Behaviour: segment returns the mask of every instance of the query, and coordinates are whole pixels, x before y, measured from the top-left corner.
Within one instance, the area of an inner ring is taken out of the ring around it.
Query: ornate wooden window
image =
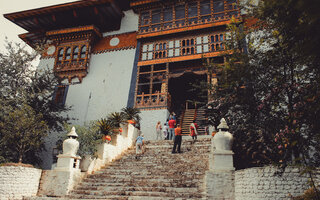
[[[63,106],[65,103],[68,90],[68,85],[58,85],[57,87],[56,85],[55,91],[53,96],[53,100],[55,104]]]
[[[56,58],[55,71],[55,72],[59,74],[61,78],[68,77],[70,83],[73,77],[77,77],[81,81],[82,79],[86,74],[87,65],[89,57],[88,45],[90,45],[86,42],[80,42],[78,43],[69,43],[61,44],[58,48],[59,50]],[[78,71],[79,73],[73,75],[74,71]]]
[[[81,57],[81,59],[85,59],[87,55],[87,46],[85,45],[83,45],[81,49],[80,59]]]
[[[165,42],[159,42],[161,43],[157,43],[155,44],[154,57],[156,59],[158,59],[167,57],[167,43]]]
[[[167,5],[162,8],[156,8],[146,11],[140,11],[139,29],[139,33],[143,33],[154,32],[176,28],[180,28],[183,27],[209,23],[229,20],[233,17],[237,18],[240,17],[240,11],[238,7],[238,0],[198,0],[194,1],[191,1],[184,4],[179,3],[172,5]]]
[[[168,82],[168,68],[167,64],[161,64],[157,65],[152,65],[140,66],[138,69],[138,75],[137,82],[136,95],[135,106],[139,108],[155,108],[166,107],[168,102],[167,86]]]
[[[55,73],[61,80],[68,79],[69,83],[81,81],[87,74],[91,50],[91,46],[98,40],[102,37],[102,36],[98,29],[92,25],[80,27],[68,28],[60,30],[48,31],[46,34],[47,38],[51,40],[53,45],[59,50],[56,51],[54,71]],[[77,79],[75,81],[71,80],[75,78]]]
[[[179,39],[171,40],[159,41],[152,43],[147,43],[143,44],[141,56],[141,61],[150,60],[154,60],[173,57],[184,56],[199,54],[218,51],[223,51],[224,49],[225,36],[225,32],[216,33],[209,35],[210,34],[205,35],[201,35],[185,37]]]
[[[58,52],[58,54],[57,63],[61,63],[63,59],[64,52],[64,48],[60,48]]]
[[[143,45],[142,49],[142,53],[141,60],[152,60],[153,58],[153,50],[154,52],[153,44],[149,44],[147,45]]]
[[[72,58],[72,62],[74,63],[78,62],[79,54],[79,46],[77,46],[73,48]]]

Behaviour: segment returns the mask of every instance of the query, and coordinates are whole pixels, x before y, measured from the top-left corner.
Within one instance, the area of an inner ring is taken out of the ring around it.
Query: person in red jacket
[[[194,122],[190,124],[190,135],[194,141],[195,140],[197,139],[198,131],[197,133],[198,126],[196,122],[195,121],[195,120],[192,121]]]
[[[176,119],[175,121],[173,118],[171,118],[168,123],[169,127],[169,140],[173,140],[174,138],[174,133],[175,135],[174,131],[176,123]]]

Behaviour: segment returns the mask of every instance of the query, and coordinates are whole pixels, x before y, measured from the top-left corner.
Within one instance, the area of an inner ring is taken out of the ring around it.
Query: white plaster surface
[[[145,140],[155,140],[156,138],[156,125],[159,120],[161,122],[161,126],[163,127],[169,115],[169,113],[167,109],[162,109],[160,110],[149,110],[141,111],[141,115],[140,113],[141,119],[141,123],[140,121],[141,127],[141,131],[144,135]]]
[[[215,150],[213,154],[213,166],[209,165],[210,170],[216,171],[217,170],[234,170],[233,161],[233,154],[235,154],[231,151],[227,151]],[[209,164],[211,164],[210,162]]]
[[[109,143],[104,143],[98,146],[98,153],[97,151],[98,158],[93,161],[94,163],[93,165],[89,167],[88,172],[88,173],[92,173],[92,171],[96,171],[100,169],[103,165],[109,162],[111,162],[129,148],[133,146],[138,135],[138,129],[133,126],[132,124],[128,124],[126,128],[122,130],[124,130],[121,135],[117,135],[117,140],[116,145],[108,144]]]
[[[55,196],[63,196],[69,194],[70,191],[80,182],[81,178],[81,174],[80,169],[72,169],[74,170],[68,171],[50,170],[43,174],[41,184],[41,190],[39,193],[40,195]]]
[[[234,194],[235,196],[234,189],[234,171],[230,171],[226,170],[227,171],[212,172],[214,171],[207,171],[205,175],[205,187],[207,198],[207,199],[220,200],[233,200],[235,199]]]
[[[120,34],[123,33],[136,31],[138,30],[138,26],[139,16],[132,11],[134,10],[127,10],[129,11],[124,11],[124,15],[125,14],[121,21],[121,26],[119,30],[110,32],[107,32],[103,34],[104,37],[110,35]]]
[[[40,69],[48,69],[53,70],[54,66],[55,60],[54,58],[47,58],[45,59],[40,59],[40,60],[39,64],[37,68]]]
[[[289,195],[296,196],[302,195],[310,186],[309,183],[309,178],[307,174],[300,174],[300,170],[292,167],[288,167],[281,177],[274,174],[277,168],[270,166],[265,167],[260,167],[252,168],[241,170],[235,172],[235,194],[236,200],[276,200],[286,200],[291,199]],[[319,169],[316,180],[317,184],[320,184],[320,172]]]
[[[67,105],[72,106],[72,111],[69,112],[70,116],[77,119],[73,123],[82,125],[87,122],[105,117],[112,112],[118,112],[127,105],[128,96],[135,53],[135,49],[131,49],[127,50],[109,52],[102,54],[92,55],[90,63],[90,71],[81,84],[70,85],[67,96],[66,103]]]
[[[22,197],[27,197],[36,196],[38,191],[39,184],[42,170],[34,168],[10,166],[1,166],[0,169],[0,200],[6,200],[11,199],[18,200],[24,198]]]

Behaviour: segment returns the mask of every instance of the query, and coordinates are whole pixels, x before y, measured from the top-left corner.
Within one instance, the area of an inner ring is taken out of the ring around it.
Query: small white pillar
[[[42,195],[53,196],[65,196],[74,188],[75,184],[79,182],[81,178],[81,172],[79,168],[79,165],[81,157],[76,154],[79,147],[79,143],[76,139],[78,136],[75,131],[74,126],[71,131],[67,134],[68,138],[63,143],[63,154],[58,155],[57,167],[47,173],[45,177],[43,177]]]
[[[215,170],[234,170],[233,161],[233,154],[234,154],[231,149],[233,141],[233,137],[231,133],[227,131],[229,128],[224,118],[222,118],[220,122],[220,125],[217,127],[219,131],[215,135],[212,139],[213,140],[213,144],[215,148],[213,152],[214,157],[213,164],[210,169],[214,171]]]
[[[211,154],[209,157],[209,171],[206,172],[205,181],[205,186],[208,199],[224,199],[233,200],[235,199],[234,192],[234,171],[235,169],[233,165],[233,153],[231,149],[233,140],[233,137],[231,133],[227,131],[229,128],[224,118],[222,118],[218,127],[218,133],[216,133],[212,139],[212,143]]]

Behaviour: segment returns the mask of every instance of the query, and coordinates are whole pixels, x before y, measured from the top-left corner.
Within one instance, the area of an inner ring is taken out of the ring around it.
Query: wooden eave
[[[40,31],[46,32],[47,31],[66,28],[89,25],[93,24],[97,27],[102,31],[108,31],[115,30],[121,26],[116,23],[120,23],[121,19],[124,15],[123,12],[124,8],[129,7],[124,5],[127,0],[82,0],[80,1],[52,6],[45,7],[24,11],[6,14],[3,16],[6,18],[29,32]]]
[[[51,36],[60,35],[65,34],[63,35],[72,34],[78,32],[92,31],[96,36],[101,38],[102,36],[102,35],[98,29],[95,26],[91,25],[90,26],[78,27],[64,29],[58,30],[48,31],[46,34],[46,36]]]
[[[160,2],[160,0],[131,0],[130,5],[132,7],[134,7],[148,4],[158,2]]]
[[[59,30],[77,27],[88,26],[94,26],[99,30],[99,34],[105,32],[117,30],[120,28],[121,20],[124,15],[123,11],[129,9],[129,0],[82,0],[73,2],[45,7],[24,11],[6,14],[5,13],[4,17],[24,29],[28,31],[28,33],[18,36],[33,48],[35,43],[46,39],[46,33],[55,30]]]

